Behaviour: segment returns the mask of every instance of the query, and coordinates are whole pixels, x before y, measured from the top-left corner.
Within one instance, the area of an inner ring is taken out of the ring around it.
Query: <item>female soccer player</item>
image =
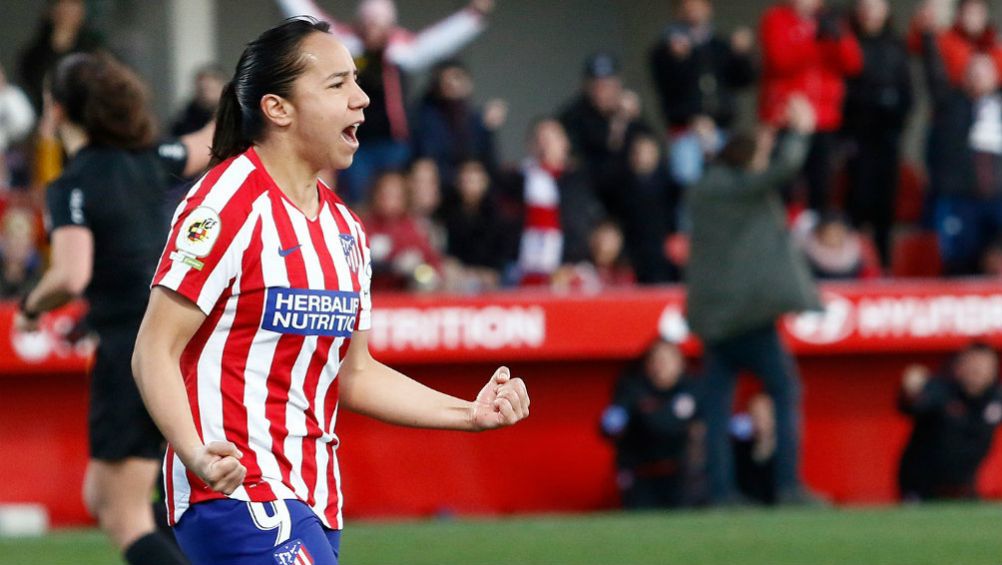
[[[88,322],[101,338],[91,376],[89,427],[89,462],[84,484],[84,502],[129,563],[185,563],[174,543],[156,534],[150,501],[163,451],[163,439],[144,407],[128,363],[149,294],[148,281],[155,268],[170,218],[164,205],[166,191],[182,176],[195,174],[209,164],[212,127],[186,137],[157,144],[145,86],[128,68],[104,56],[78,54],[62,59],[51,77],[44,119],[53,121],[70,159],[66,170],[46,191],[51,234],[50,266],[34,289],[24,298],[17,325],[30,330],[41,313],[59,306],[82,293],[89,300]]]
[[[218,164],[199,181],[179,207],[160,263],[133,357],[134,372],[147,407],[170,444],[165,464],[169,519],[186,554],[196,564],[336,564],[342,523],[340,485],[334,428],[337,411],[344,408],[400,425],[476,431],[510,425],[527,416],[529,402],[524,384],[501,366],[472,403],[431,390],[371,358],[367,337],[371,322],[370,255],[363,226],[335,193],[317,180],[320,170],[348,168],[358,147],[356,133],[369,100],[356,81],[357,71],[348,50],[328,32],[328,24],[294,18],[262,34],[245,48],[219,106],[213,152]]]

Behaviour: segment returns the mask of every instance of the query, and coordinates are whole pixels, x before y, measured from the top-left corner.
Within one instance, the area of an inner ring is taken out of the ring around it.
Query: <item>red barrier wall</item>
[[[608,508],[616,503],[612,479],[612,451],[597,433],[597,422],[619,370],[661,329],[686,335],[677,288],[591,297],[510,294],[474,298],[385,296],[377,300],[373,344],[377,356],[432,386],[471,398],[501,360],[527,381],[532,399],[532,417],[514,428],[481,435],[395,428],[345,412],[338,425],[346,513],[349,517],[585,510]],[[894,401],[901,370],[916,360],[938,366],[947,352],[978,335],[1002,346],[1002,287],[988,283],[878,286],[828,287],[829,308],[825,315],[789,320],[783,328],[798,355],[805,383],[804,473],[810,485],[845,503],[887,502],[894,499],[896,463],[908,432],[907,421],[895,412]],[[18,352],[0,339],[0,502],[32,501],[45,503],[57,525],[87,521],[78,493],[86,457],[86,378],[82,376],[86,353],[70,352],[57,365],[15,358]],[[1002,451],[996,449],[982,471],[981,488],[989,496],[1002,498]],[[11,308],[0,308],[0,328],[8,327]],[[697,355],[698,344],[689,339],[684,348]]]

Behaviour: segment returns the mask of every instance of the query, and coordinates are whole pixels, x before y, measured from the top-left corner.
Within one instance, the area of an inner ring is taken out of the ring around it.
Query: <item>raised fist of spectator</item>
[[[634,90],[624,89],[621,96],[617,116],[626,121],[632,121],[638,118],[641,112],[641,104],[639,95]]]
[[[509,108],[507,102],[501,99],[494,98],[490,100],[485,104],[483,112],[483,121],[486,128],[493,131],[501,127],[507,120]]]
[[[815,131],[816,123],[816,115],[813,107],[807,98],[800,94],[798,94],[790,97],[786,110],[787,125],[793,130],[799,133],[807,135],[811,134]]]
[[[731,36],[731,46],[734,52],[741,54],[746,54],[750,52],[754,45],[754,33],[750,28],[742,26],[735,30]]]

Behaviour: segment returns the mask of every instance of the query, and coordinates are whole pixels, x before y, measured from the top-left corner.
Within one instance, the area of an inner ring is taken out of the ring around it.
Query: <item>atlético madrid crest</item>
[[[347,264],[352,272],[357,274],[362,262],[361,253],[353,235],[347,234],[340,234],[340,239]]]

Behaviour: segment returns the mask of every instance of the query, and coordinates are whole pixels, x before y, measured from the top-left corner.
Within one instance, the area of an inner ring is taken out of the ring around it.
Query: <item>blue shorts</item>
[[[306,504],[297,500],[282,500],[261,503],[222,499],[196,504],[187,509],[174,530],[182,550],[194,565],[337,565],[341,531],[327,529]]]

